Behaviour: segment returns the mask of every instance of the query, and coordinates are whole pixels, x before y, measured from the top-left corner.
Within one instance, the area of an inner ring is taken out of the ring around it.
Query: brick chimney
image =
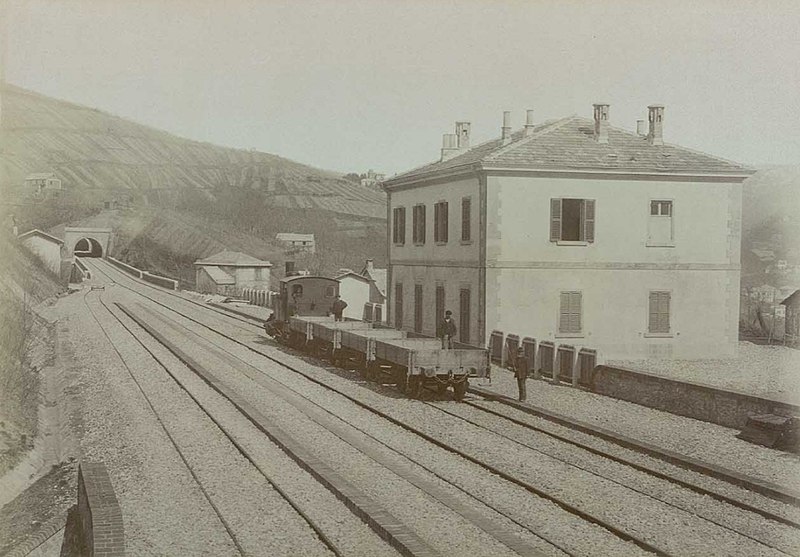
[[[528,136],[532,134],[534,129],[534,121],[533,110],[529,109],[526,112],[526,122],[524,130],[524,136]]]
[[[609,109],[610,105],[606,103],[597,103],[593,105],[594,111],[594,138],[598,143],[607,144],[609,138],[608,134],[609,128]]]
[[[460,122],[456,122],[456,134],[458,138],[457,144],[459,151],[464,151],[470,149],[470,139],[471,123],[462,121]]]
[[[443,139],[441,153],[441,161],[451,158],[459,153],[458,142],[458,136],[455,134],[443,134]]]
[[[511,115],[510,111],[504,111],[503,116],[502,137],[504,145],[511,141]]]
[[[365,268],[365,272],[370,274],[371,275],[373,273],[374,269],[374,260],[372,259],[367,259],[366,261]]]
[[[287,277],[295,275],[295,262],[293,261],[285,261],[285,277]]]
[[[647,107],[649,112],[648,118],[649,122],[649,129],[647,137],[650,145],[663,145],[663,127],[664,105],[651,105]]]

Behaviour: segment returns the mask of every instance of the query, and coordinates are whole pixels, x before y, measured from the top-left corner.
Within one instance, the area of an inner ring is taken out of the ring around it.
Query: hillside
[[[385,195],[346,180],[337,175],[266,153],[222,147],[185,139],[93,109],[51,98],[6,84],[0,92],[2,102],[0,128],[0,184],[6,189],[21,186],[27,174],[34,172],[55,172],[68,190],[124,190],[143,202],[155,203],[161,199],[157,191],[203,190],[213,198],[215,189],[246,188],[259,192],[268,204],[277,207],[322,210],[348,216],[385,219]]]
[[[193,283],[192,261],[229,248],[273,261],[277,270],[288,257],[324,273],[334,273],[341,267],[360,267],[366,258],[373,258],[378,266],[385,262],[385,195],[337,175],[270,154],[216,146],[182,138],[90,108],[46,97],[8,84],[0,92],[0,191],[6,214],[14,214],[21,231],[35,227],[59,232],[64,225],[109,226],[117,231],[115,255],[148,269]],[[58,199],[33,200],[23,188],[25,176],[34,172],[52,172],[63,181],[64,191]],[[315,233],[320,254],[312,258],[285,255],[274,239],[278,232]]]

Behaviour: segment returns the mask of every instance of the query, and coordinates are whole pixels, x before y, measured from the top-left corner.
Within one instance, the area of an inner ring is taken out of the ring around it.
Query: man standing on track
[[[457,331],[455,323],[452,317],[452,311],[446,310],[444,319],[440,323],[437,334],[442,340],[442,349],[453,349],[453,340]]]
[[[338,295],[332,306],[332,312],[336,322],[344,321],[342,315],[344,310],[348,304],[342,300]]]

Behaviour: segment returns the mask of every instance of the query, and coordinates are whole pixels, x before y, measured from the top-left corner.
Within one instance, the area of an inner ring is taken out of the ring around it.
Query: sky
[[[390,175],[438,159],[443,133],[453,133],[455,120],[472,121],[472,144],[499,136],[503,110],[511,110],[514,129],[524,125],[525,109],[533,109],[536,122],[577,114],[590,118],[593,102],[609,102],[611,125],[633,130],[651,103],[665,104],[664,140],[747,164],[800,164],[800,3],[796,0],[589,1],[475,0],[312,1],[90,0],[78,1],[0,0],[5,30],[1,29],[6,81],[54,97],[93,107],[185,137],[221,145],[260,150],[332,171],[362,173],[371,168]]]

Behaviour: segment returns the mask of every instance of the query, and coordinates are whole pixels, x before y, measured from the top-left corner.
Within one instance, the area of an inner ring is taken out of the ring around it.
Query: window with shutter
[[[437,283],[435,293],[435,302],[436,314],[435,319],[438,327],[439,320],[440,321],[443,319],[445,310],[445,292],[444,285]]]
[[[395,320],[395,329],[402,329],[403,325],[403,288],[402,283],[397,283],[395,286],[395,310],[394,314]]]
[[[552,198],[550,208],[550,242],[585,242],[590,243],[594,242],[596,218],[595,199]]]
[[[405,207],[398,207],[393,210],[393,243],[397,245],[403,245],[405,242]]]
[[[470,317],[471,293],[469,288],[462,288],[460,291],[460,305],[459,309],[460,317],[459,338],[461,343],[470,344]]]
[[[414,331],[421,334],[423,327],[423,285],[419,284],[415,284],[415,297],[414,301],[415,305],[414,318]]]
[[[467,242],[471,240],[471,197],[464,197],[462,200],[462,227],[461,242]]]
[[[434,207],[434,241],[437,243],[447,243],[448,239],[448,202],[437,202]]]
[[[667,291],[651,291],[649,294],[649,309],[648,332],[654,334],[670,334],[670,304],[671,293]]]
[[[425,205],[416,205],[413,209],[413,242],[416,244],[424,244],[425,242],[426,231],[425,212]]]
[[[578,334],[582,332],[582,293],[574,291],[566,291],[560,293],[559,328],[559,333],[566,334]]]

